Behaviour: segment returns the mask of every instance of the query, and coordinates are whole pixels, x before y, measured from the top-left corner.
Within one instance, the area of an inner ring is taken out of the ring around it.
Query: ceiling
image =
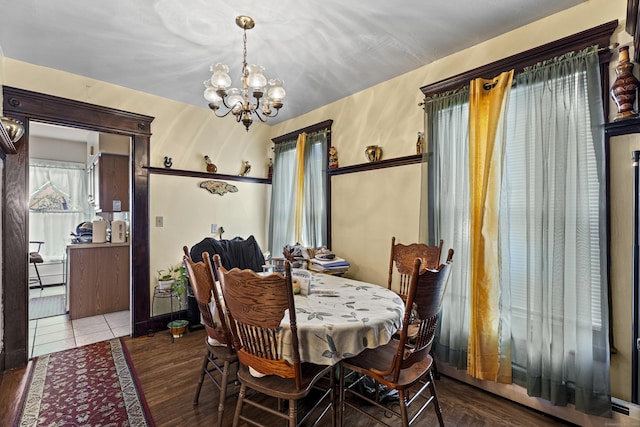
[[[55,0],[0,0],[0,54],[13,59],[61,70],[205,108],[207,104],[203,97],[203,81],[210,77],[209,66],[218,62],[229,65],[234,86],[238,88],[242,57],[242,31],[235,23],[235,16],[243,14],[254,18],[256,26],[247,33],[248,62],[264,65],[266,78],[281,78],[287,93],[283,107],[276,121],[286,120],[432,62],[453,53],[578,4],[584,0],[406,0],[402,2],[383,0],[352,1],[338,0],[268,0],[236,1],[204,0]]]

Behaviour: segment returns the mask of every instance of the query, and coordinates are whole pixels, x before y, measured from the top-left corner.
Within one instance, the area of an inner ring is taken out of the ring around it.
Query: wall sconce
[[[0,118],[0,122],[2,122],[2,126],[5,130],[10,138],[11,142],[15,143],[21,138],[24,133],[24,126],[20,121],[6,117],[2,116]]]

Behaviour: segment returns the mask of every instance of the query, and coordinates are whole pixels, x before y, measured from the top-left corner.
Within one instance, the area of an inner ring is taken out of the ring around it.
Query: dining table
[[[299,294],[294,296],[297,329],[301,362],[309,362],[321,365],[334,365],[343,359],[354,356],[368,348],[374,348],[388,343],[392,337],[401,327],[405,309],[403,301],[395,292],[378,285],[338,276],[312,272],[310,282],[306,295]],[[279,341],[284,359],[291,360],[291,332],[288,311],[282,319]]]

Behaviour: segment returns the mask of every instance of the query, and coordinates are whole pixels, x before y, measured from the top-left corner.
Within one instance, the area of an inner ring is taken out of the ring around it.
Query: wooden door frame
[[[0,360],[0,371],[26,365],[29,356],[28,349],[28,211],[26,207],[28,198],[29,122],[33,120],[46,123],[128,136],[131,138],[131,155],[133,159],[130,173],[132,190],[131,205],[131,299],[130,303],[132,332],[134,336],[142,335],[153,329],[150,325],[149,228],[149,200],[148,196],[149,178],[148,167],[152,117],[6,86],[3,89],[3,115],[22,121],[26,132],[16,144],[16,153],[6,156],[3,172],[2,233],[2,289],[4,325],[4,346]]]

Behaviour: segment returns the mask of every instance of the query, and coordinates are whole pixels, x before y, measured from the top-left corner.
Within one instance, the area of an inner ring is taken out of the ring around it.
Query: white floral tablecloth
[[[400,328],[404,314],[404,304],[398,295],[384,287],[341,277],[322,274],[312,274],[311,292],[308,296],[296,295],[295,300],[300,355],[301,361],[325,365],[333,365],[342,359],[356,355],[367,348],[373,348],[388,343],[395,332]],[[280,340],[284,357],[290,360],[291,337],[288,312],[283,320]]]

